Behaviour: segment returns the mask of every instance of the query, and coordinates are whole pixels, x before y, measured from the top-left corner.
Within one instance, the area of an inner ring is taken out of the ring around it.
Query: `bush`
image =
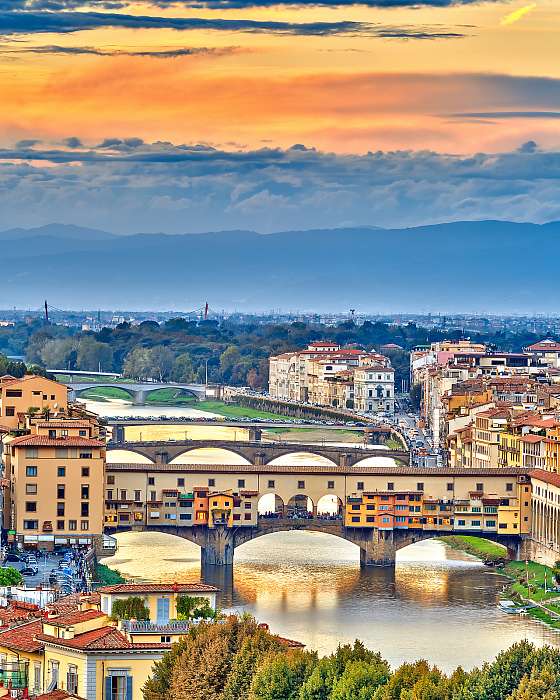
[[[128,620],[132,619],[141,620],[149,620],[149,610],[146,606],[144,600],[138,596],[131,596],[131,597],[114,601],[112,607],[112,618]]]
[[[4,568],[0,568],[0,586],[9,586],[21,584],[23,582],[23,578],[20,572],[12,566]]]

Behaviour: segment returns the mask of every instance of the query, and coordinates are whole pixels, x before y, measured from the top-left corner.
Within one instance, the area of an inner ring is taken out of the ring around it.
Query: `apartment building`
[[[337,344],[326,342],[311,343],[305,350],[277,355],[269,358],[269,392],[272,397],[285,400],[309,402],[318,405],[346,408],[355,408],[366,411],[394,411],[394,372],[390,366],[389,359],[377,353],[354,348],[342,348]],[[369,373],[360,373],[360,394],[359,401],[357,394],[356,371],[367,367],[385,368],[384,377],[373,385],[374,380],[369,378]]]
[[[0,430],[8,431],[17,428],[28,414],[47,412],[54,417],[66,415],[68,408],[68,388],[64,385],[52,380],[36,375],[26,375],[20,379],[5,375],[0,378]]]
[[[105,460],[105,442],[100,436],[98,423],[94,420],[74,418],[40,419],[27,416],[27,435],[6,436],[4,446],[4,526],[9,532],[9,540],[23,546],[53,549],[55,545],[78,544],[92,544],[102,536],[104,515],[103,501]]]
[[[384,365],[372,365],[355,368],[354,373],[354,405],[357,410],[371,412],[382,412],[393,413],[395,406],[394,385],[395,387],[394,371],[391,367]]]
[[[546,338],[534,344],[530,345],[525,348],[525,352],[532,356],[538,364],[553,368],[560,368],[560,343],[549,338]]]

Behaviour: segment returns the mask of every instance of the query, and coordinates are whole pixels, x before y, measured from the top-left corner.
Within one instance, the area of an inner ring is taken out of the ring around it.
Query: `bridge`
[[[101,388],[118,388],[128,393],[131,397],[134,405],[145,405],[146,395],[151,392],[163,389],[177,389],[191,394],[199,400],[204,400],[207,395],[207,385],[193,384],[167,383],[145,382],[132,383],[115,381],[104,383],[102,381],[94,382],[81,381],[79,382],[67,382],[66,385],[71,391],[69,399],[74,400],[83,392],[90,389]]]
[[[475,535],[504,544],[510,558],[522,558],[530,530],[530,480],[527,470],[514,468],[476,469],[441,469],[363,464],[348,466],[321,464],[299,465],[272,464],[256,465],[171,464],[162,462],[151,464],[107,463],[106,528],[108,533],[129,530],[165,532],[184,538],[200,546],[203,565],[232,565],[236,548],[251,540],[271,533],[297,530],[322,532],[342,538],[359,546],[361,566],[392,565],[399,549],[419,541],[450,534]],[[226,508],[223,504],[228,497],[231,502]],[[327,516],[327,500],[332,508]]]
[[[290,454],[307,453],[328,459],[334,464],[344,467],[352,466],[365,459],[372,457],[388,457],[401,464],[408,464],[410,460],[410,452],[403,450],[393,450],[381,446],[377,447],[348,444],[343,446],[298,443],[290,442],[262,442],[258,440],[243,441],[197,439],[193,440],[161,441],[110,441],[107,446],[107,453],[116,450],[124,450],[138,454],[148,459],[153,463],[168,464],[176,460],[194,450],[210,448],[224,450],[242,457],[247,463],[255,465],[265,465],[276,459]],[[250,429],[255,434],[259,429]]]

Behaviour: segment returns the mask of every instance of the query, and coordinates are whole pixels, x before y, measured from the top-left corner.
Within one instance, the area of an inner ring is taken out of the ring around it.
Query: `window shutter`
[[[132,676],[127,676],[126,681],[126,700],[132,700],[133,698],[132,692],[133,678]]]
[[[105,699],[103,700],[112,700],[112,690],[111,677],[109,676],[105,678]]]

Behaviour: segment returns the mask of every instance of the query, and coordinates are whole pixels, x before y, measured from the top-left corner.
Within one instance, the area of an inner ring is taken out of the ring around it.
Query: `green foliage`
[[[253,635],[245,639],[239,651],[234,658],[229,676],[221,700],[239,700],[247,698],[253,677],[257,668],[268,655],[281,652],[283,648],[279,641],[264,629],[257,629]]]
[[[129,620],[133,619],[140,620],[149,620],[149,610],[145,604],[145,600],[138,596],[132,596],[125,599],[118,599],[113,602],[112,609],[112,618],[118,620]]]
[[[560,670],[557,666],[548,665],[540,669],[534,668],[530,675],[525,674],[521,680],[518,687],[513,691],[508,700],[560,700]]]
[[[335,683],[329,700],[373,700],[377,689],[388,681],[389,674],[389,670],[387,662],[368,662],[364,660],[359,660],[348,663],[342,674]]]
[[[6,586],[17,585],[23,582],[23,578],[20,572],[15,568],[10,566],[5,568],[0,568],[0,586]]]
[[[296,650],[286,654],[280,654],[270,655],[260,666],[253,677],[249,693],[248,700],[298,700],[301,688],[312,672],[317,660],[316,655],[307,651]]]
[[[199,597],[193,597],[186,595],[182,596],[178,596],[176,605],[177,609],[178,619],[182,620],[197,619],[213,619],[216,617],[216,613],[211,607],[207,599]]]
[[[119,571],[112,569],[106,565],[97,562],[96,569],[96,580],[99,581],[101,585],[114,585],[126,582],[126,581],[121,575]]]

